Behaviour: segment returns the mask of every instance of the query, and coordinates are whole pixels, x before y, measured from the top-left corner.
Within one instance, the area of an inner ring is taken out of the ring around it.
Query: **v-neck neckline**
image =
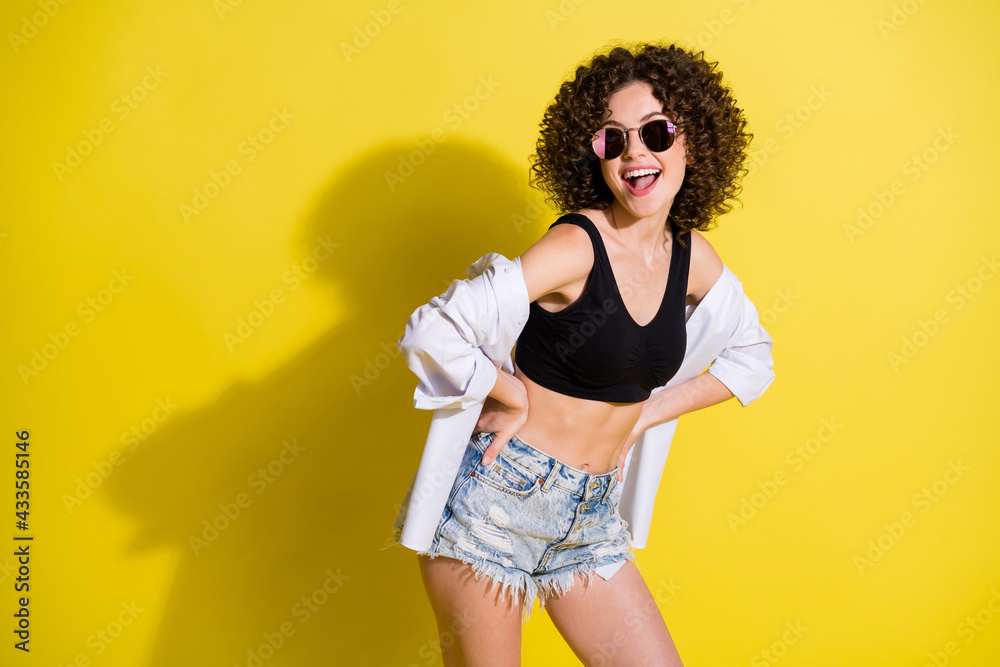
[[[596,224],[588,217],[581,214],[589,222],[597,236],[601,253],[619,301],[630,322],[639,329],[646,329],[660,318],[664,310],[668,295],[675,272],[678,241],[676,231],[671,223],[672,238],[671,253],[667,279],[658,309],[650,321],[645,324],[638,324],[628,309],[621,294],[615,274],[602,236]]]

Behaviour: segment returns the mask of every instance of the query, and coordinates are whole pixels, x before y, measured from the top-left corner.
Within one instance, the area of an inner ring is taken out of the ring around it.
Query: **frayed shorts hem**
[[[596,563],[578,563],[561,568],[556,571],[533,575],[517,569],[506,568],[486,558],[476,558],[457,553],[445,554],[432,551],[417,551],[418,555],[431,558],[444,557],[456,560],[470,566],[477,580],[485,578],[491,581],[489,592],[493,593],[499,588],[500,602],[507,601],[509,610],[514,610],[519,602],[523,602],[521,622],[529,621],[536,599],[543,614],[547,599],[564,596],[572,589],[577,575],[583,576],[585,589],[591,585],[595,574],[608,581],[629,561],[635,562],[634,553],[623,554],[615,560],[600,561]]]

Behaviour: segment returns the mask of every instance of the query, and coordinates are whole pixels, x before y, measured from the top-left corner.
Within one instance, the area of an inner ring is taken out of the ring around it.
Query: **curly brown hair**
[[[531,156],[531,185],[548,193],[547,201],[564,212],[590,208],[607,209],[615,198],[603,178],[599,159],[591,149],[591,137],[600,126],[611,94],[628,84],[638,80],[651,84],[655,96],[684,135],[690,162],[666,222],[673,224],[679,235],[691,229],[708,230],[716,217],[731,210],[741,188],[739,181],[748,171],[744,166],[751,137],[745,118],[715,62],[706,61],[703,52],[694,53],[674,45],[640,44],[627,48],[618,45],[605,54],[596,55],[589,64],[577,67],[574,80],[564,82],[544,115],[535,154]]]

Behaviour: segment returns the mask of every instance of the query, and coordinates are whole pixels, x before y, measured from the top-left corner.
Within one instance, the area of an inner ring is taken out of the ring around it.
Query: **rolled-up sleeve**
[[[446,291],[415,310],[408,320],[398,344],[406,364],[419,377],[413,404],[420,409],[465,408],[485,400],[496,381],[498,370],[493,361],[502,362],[507,357],[527,319],[528,311],[527,291],[523,281],[519,259],[510,260],[496,253],[489,253],[467,268],[468,280],[454,280]]]
[[[727,346],[708,368],[708,372],[720,380],[734,395],[744,407],[761,396],[774,380],[772,349],[773,345],[772,338],[760,324],[757,309],[743,291],[741,283],[732,276],[733,287],[730,297],[730,320],[731,330]]]

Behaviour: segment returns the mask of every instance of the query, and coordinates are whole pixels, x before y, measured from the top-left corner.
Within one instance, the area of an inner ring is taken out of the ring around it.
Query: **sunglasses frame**
[[[664,152],[670,149],[674,143],[676,139],[677,124],[668,119],[662,118],[654,118],[637,127],[623,129],[621,128],[612,126],[602,127],[594,133],[591,142],[591,148],[598,158],[604,160],[609,160],[617,158],[624,153],[628,146],[629,138],[629,133],[632,129],[637,131],[637,135],[642,145],[651,151],[657,153]],[[599,135],[602,130],[611,130],[622,132],[624,139],[624,144],[621,152],[611,157],[605,157],[600,155],[595,144]],[[655,151],[647,145],[642,135],[642,131],[646,126],[657,122],[665,122],[667,125],[667,130],[669,138],[667,147],[659,151]]]

